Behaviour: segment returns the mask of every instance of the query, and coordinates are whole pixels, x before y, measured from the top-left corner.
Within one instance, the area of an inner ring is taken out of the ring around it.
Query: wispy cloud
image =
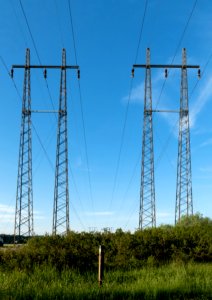
[[[14,223],[15,217],[15,208],[14,206],[10,206],[5,204],[0,204],[0,217],[1,223]],[[37,220],[41,220],[45,219],[45,218],[42,212],[34,210],[34,219]]]
[[[114,215],[114,212],[110,211],[99,211],[95,212],[85,212],[85,215],[90,216],[107,216]]]
[[[212,75],[204,84],[202,87],[201,91],[197,98],[197,99],[191,107],[190,110],[190,128],[194,128],[198,116],[205,107],[208,102],[208,101],[212,100],[212,88],[211,90],[212,82]],[[130,99],[131,103],[136,103],[141,104],[143,103],[144,95],[144,82],[141,83],[134,88],[133,88],[131,93],[131,97]],[[178,123],[174,117],[173,119],[173,115],[169,113],[164,113],[160,115],[165,119],[166,119],[167,123],[172,127],[178,128]],[[158,95],[158,83],[160,83],[162,79],[161,75],[156,77],[154,79],[152,84],[153,88],[155,86],[153,95]],[[203,143],[202,143],[201,147],[203,147],[212,144],[212,139],[210,140],[209,138],[209,140]],[[121,99],[125,102],[128,100],[129,96],[126,96]],[[173,134],[177,136],[178,134],[178,130],[173,130]],[[167,110],[170,109],[166,106],[162,108]]]
[[[197,98],[197,99],[190,109],[189,121],[190,123],[190,128],[194,128],[198,116],[204,108],[207,103],[212,99],[212,88],[211,90],[212,82],[212,75],[205,83],[202,88],[201,92]],[[172,128],[173,126],[173,132],[176,137],[178,136],[178,119],[174,118],[173,119],[173,115],[167,113],[166,115],[165,113],[161,115],[167,120],[167,121]],[[208,139],[200,145],[200,147],[204,147],[212,144],[212,139]],[[198,134],[198,131],[194,133]]]
[[[11,214],[9,213],[13,214],[12,213],[14,214],[15,212],[15,208],[12,206],[7,205],[3,204],[0,204],[0,213]]]
[[[202,147],[200,148],[205,147],[209,145],[212,145],[212,138],[210,138],[206,140],[202,143],[201,143],[199,147]]]
[[[1,223],[14,223],[14,213],[13,215],[9,214],[4,214],[0,213],[0,217]]]
[[[157,212],[157,217],[164,218],[170,218],[173,214],[169,212]]]
[[[139,104],[143,103],[144,95],[144,86],[143,81],[142,83],[133,88],[130,95],[131,96],[127,95],[122,98],[122,102],[125,103],[129,100],[129,96],[130,98],[130,102],[133,103],[139,103]]]
[[[207,103],[212,97],[212,88],[211,90],[212,82],[212,75],[206,82],[204,86],[202,87],[201,92],[198,97],[196,101],[190,110],[190,127],[194,127],[198,115],[203,109]]]
[[[174,212],[172,212],[160,211],[156,213],[157,221],[157,225],[166,224],[173,224],[174,222]]]
[[[143,78],[143,81],[133,88],[132,89],[131,94],[126,95],[122,98],[122,102],[125,103],[129,100],[129,96],[130,98],[130,103],[137,104],[142,104],[144,100],[144,91],[145,93],[144,86],[144,82],[145,78]],[[157,98],[159,98],[155,96],[160,94],[160,89],[161,83],[164,79],[163,75],[161,73],[157,73],[152,79],[152,96],[153,100]]]
[[[78,168],[82,167],[83,164],[81,156],[78,156],[76,159],[75,164],[77,169]]]
[[[4,204],[0,204],[0,217],[1,223],[6,223],[10,224],[14,223],[15,213],[15,207]]]
[[[199,168],[200,172],[207,173],[211,173],[212,171],[212,166],[207,166],[205,167],[201,167]]]

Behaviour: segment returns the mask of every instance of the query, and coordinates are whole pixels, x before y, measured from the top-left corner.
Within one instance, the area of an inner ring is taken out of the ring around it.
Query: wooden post
[[[103,286],[102,285],[103,280],[104,268],[104,247],[100,245],[99,248],[99,252],[98,267],[98,279],[99,287]]]

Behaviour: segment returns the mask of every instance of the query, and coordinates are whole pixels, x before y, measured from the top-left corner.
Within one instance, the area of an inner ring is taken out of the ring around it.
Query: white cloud
[[[211,90],[212,82],[212,77],[210,77],[206,82],[204,86],[202,87],[201,92],[197,98],[197,99],[193,105],[190,109],[189,122],[190,128],[194,127],[199,113],[203,110],[205,106],[212,97],[212,88]],[[173,119],[173,115],[169,113],[164,113],[162,114],[161,114],[167,121],[172,128],[173,126],[173,132],[176,137],[178,137],[178,114],[176,120],[175,116]],[[203,142],[200,146],[200,147],[204,147],[212,144],[212,139],[208,139],[207,141]],[[198,134],[199,132],[195,133]]]
[[[0,217],[1,223],[14,223],[15,219],[15,208],[16,207],[3,204],[0,204]],[[34,219],[37,220],[41,220],[45,219],[45,218],[42,213],[43,212],[38,211],[34,211]]]
[[[15,216],[14,215],[6,214],[1,214],[0,212],[0,217],[1,223],[14,223],[14,218]]]
[[[158,212],[156,213],[157,217],[166,218],[168,218],[172,216],[173,214],[169,212]]]
[[[209,145],[212,145],[212,138],[210,138],[208,139],[202,143],[201,143],[199,147],[205,147]]]
[[[12,206],[7,205],[3,204],[0,204],[0,213],[10,214],[14,213],[13,214],[15,213],[15,208]]]
[[[81,156],[78,156],[76,159],[75,164],[77,169],[78,168],[82,167],[83,164]]]
[[[172,212],[164,212],[166,211],[162,212],[163,211],[159,212],[156,211],[156,220],[157,226],[160,226],[162,224],[173,224],[174,222],[174,212],[170,213]]]
[[[85,212],[85,215],[90,216],[107,216],[114,215],[114,212],[110,211],[99,211],[95,212]]]
[[[194,127],[198,114],[200,113],[207,103],[212,97],[212,88],[211,90],[212,82],[212,77],[209,77],[204,86],[201,88],[201,92],[198,97],[192,108],[190,110],[190,127]]]
[[[204,167],[201,167],[199,168],[200,172],[207,173],[208,173],[212,172],[212,166],[208,166]]]
[[[142,83],[133,88],[129,97],[129,95],[123,97],[122,100],[124,103],[128,102],[129,99],[130,101],[130,103],[143,103],[144,95],[144,86],[143,81]],[[130,100],[129,98],[130,96]]]
[[[122,98],[122,102],[124,103],[128,102],[129,99],[130,101],[130,103],[135,103],[142,104],[144,100],[144,95],[145,91],[144,86],[145,78],[144,76],[142,82],[133,88],[132,88],[130,96],[129,95],[127,95]],[[156,99],[158,98],[161,91],[161,90],[159,87],[164,79],[163,74],[160,72],[158,72],[152,79],[152,99],[154,103],[154,99]],[[130,100],[129,98],[130,97]]]
[[[210,99],[212,99],[212,88],[211,90],[212,82],[212,75],[204,84],[201,89],[201,91],[195,102],[190,109],[189,122],[190,120],[190,128],[194,127],[198,116]],[[134,88],[133,88],[131,93],[131,97],[130,99],[131,103],[143,103],[144,95],[144,82],[141,83]],[[173,127],[173,132],[175,136],[178,136],[178,126],[178,122],[174,116],[173,118],[173,114],[167,113],[162,113],[161,116],[166,119],[170,126]],[[152,85],[153,89],[154,89],[152,93],[154,95],[158,95],[159,87],[158,89],[158,84],[162,79],[161,75],[157,74],[159,75],[154,78]],[[203,147],[212,144],[212,140],[207,141],[201,145]],[[125,102],[128,100],[129,96],[125,96],[122,100]],[[163,107],[163,109],[170,109],[167,107]],[[154,96],[153,98],[158,98]],[[155,87],[156,84],[156,89]]]
[[[1,224],[6,224],[4,225],[5,227],[8,226],[10,224],[14,224],[15,216],[15,207],[3,204],[0,204],[0,216]],[[5,228],[4,230],[1,227],[1,232],[2,230],[5,231]],[[7,231],[7,228],[6,230]]]

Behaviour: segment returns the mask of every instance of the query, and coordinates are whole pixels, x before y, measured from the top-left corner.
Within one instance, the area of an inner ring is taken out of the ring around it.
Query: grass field
[[[27,271],[0,271],[0,299],[94,299],[212,299],[212,264],[188,264],[186,265],[173,263],[159,268],[149,266],[139,270],[127,271],[116,271],[106,272],[104,279],[103,286],[99,289],[97,281],[97,274],[92,273],[80,274],[75,271],[65,270],[59,272],[55,269],[50,267],[36,267],[33,272],[27,273]]]

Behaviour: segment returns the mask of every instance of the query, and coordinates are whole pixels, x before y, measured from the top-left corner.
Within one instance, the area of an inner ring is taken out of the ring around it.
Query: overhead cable
[[[94,204],[93,197],[91,180],[90,171],[90,167],[88,155],[88,149],[87,144],[86,133],[85,124],[83,107],[82,94],[80,82],[78,79],[79,98],[80,102],[80,108],[82,121],[83,131],[84,142],[85,146],[86,162],[88,170],[88,178],[89,184],[90,198],[92,203],[93,211],[94,209]],[[74,49],[75,59],[76,65],[78,65],[77,56],[76,44],[74,30],[72,15],[70,0],[68,0],[68,4],[70,21],[71,26],[73,43]]]
[[[112,195],[109,208],[111,209],[112,203],[114,199],[114,196],[117,184],[118,172],[119,172],[121,156],[123,147],[125,134],[127,121],[128,116],[129,106],[131,99],[132,92],[133,86],[133,78],[132,76],[130,83],[129,95],[128,98],[125,112],[123,126],[121,136],[120,148],[119,149],[117,163],[115,171],[114,181],[113,182]],[[146,16],[147,8],[148,4],[148,0],[145,1],[144,11],[142,19],[141,27],[136,51],[135,59],[135,63],[136,63],[140,46],[143,33],[144,24]]]

